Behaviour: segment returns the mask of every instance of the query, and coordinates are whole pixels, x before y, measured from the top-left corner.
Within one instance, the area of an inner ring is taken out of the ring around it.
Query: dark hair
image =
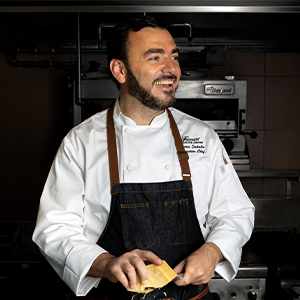
[[[128,63],[127,51],[128,49],[128,36],[131,30],[136,32],[146,27],[158,28],[167,29],[167,25],[164,22],[148,16],[145,16],[137,18],[130,18],[116,25],[113,31],[108,35],[107,42],[107,61],[109,66],[112,59],[118,59],[122,61],[126,64]],[[117,85],[119,86],[117,81],[113,78]]]

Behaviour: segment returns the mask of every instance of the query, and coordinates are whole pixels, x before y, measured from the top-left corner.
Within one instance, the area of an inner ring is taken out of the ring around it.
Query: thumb
[[[181,262],[174,268],[174,272],[177,274],[183,273],[184,272],[185,260]]]
[[[187,285],[191,282],[193,274],[192,272],[185,270],[183,274],[183,277],[182,278],[175,281],[174,283],[178,286],[185,286]]]

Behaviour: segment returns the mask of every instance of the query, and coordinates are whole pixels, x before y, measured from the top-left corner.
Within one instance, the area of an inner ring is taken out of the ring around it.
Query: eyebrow
[[[145,52],[143,56],[146,57],[152,54],[158,53],[159,54],[163,54],[166,52],[161,48],[151,48]],[[174,48],[171,52],[171,54],[178,53],[179,53],[179,49],[178,48]]]

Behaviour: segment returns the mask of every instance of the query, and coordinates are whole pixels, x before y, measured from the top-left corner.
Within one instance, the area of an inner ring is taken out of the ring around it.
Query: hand
[[[190,255],[176,266],[174,270],[177,274],[184,273],[183,278],[175,281],[174,283],[179,286],[184,286],[189,284],[198,285],[205,284],[211,279],[214,274],[215,268],[218,262],[224,258],[219,248],[215,244],[211,243],[205,243],[204,245]]]
[[[94,262],[92,266],[87,275],[87,276],[98,277],[104,277],[108,278],[111,282],[116,282],[120,281],[125,288],[135,288],[137,280],[136,271],[139,275],[142,283],[146,283],[148,278],[148,272],[144,261],[149,261],[157,265],[162,265],[162,260],[153,253],[149,251],[139,250],[138,249],[130,252],[125,252],[121,257],[116,257],[108,253],[104,253],[99,256]]]

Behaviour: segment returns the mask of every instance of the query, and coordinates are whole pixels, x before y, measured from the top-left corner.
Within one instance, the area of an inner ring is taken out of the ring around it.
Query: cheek
[[[140,77],[140,81],[141,79],[140,83],[144,85],[150,86],[155,78],[157,78],[157,76],[154,76],[158,73],[154,71],[146,71],[148,72],[144,72]]]
[[[178,71],[176,73],[177,78],[178,76],[178,81],[181,75],[181,69],[179,65],[178,65],[177,69]]]
[[[160,73],[160,68],[149,65],[141,67],[132,65],[132,71],[134,75],[139,83],[141,85],[146,88],[151,88],[153,81],[158,78],[161,74]]]

